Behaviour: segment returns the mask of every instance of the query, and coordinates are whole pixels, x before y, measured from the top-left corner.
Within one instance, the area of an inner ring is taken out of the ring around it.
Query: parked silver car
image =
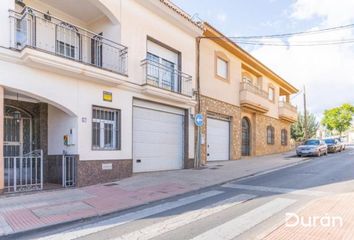
[[[341,143],[336,139],[330,138],[324,140],[327,145],[327,151],[330,153],[335,153],[340,152],[342,151],[342,147]]]
[[[336,138],[336,140],[340,143],[341,147],[341,151],[344,151],[346,149],[346,145],[345,141],[344,141],[340,138]]]
[[[297,147],[296,152],[297,156],[318,156],[326,155],[328,154],[327,147],[326,143],[324,141],[316,139],[312,139],[305,141],[303,144]]]

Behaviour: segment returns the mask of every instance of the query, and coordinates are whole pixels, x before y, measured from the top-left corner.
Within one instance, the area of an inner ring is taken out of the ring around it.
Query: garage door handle
[[[137,163],[141,163],[141,159],[137,159],[136,161]]]

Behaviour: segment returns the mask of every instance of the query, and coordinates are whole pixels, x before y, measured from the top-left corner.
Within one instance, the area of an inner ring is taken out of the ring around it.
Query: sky
[[[324,109],[336,107],[344,103],[354,104],[354,43],[341,45],[301,47],[291,46],[297,43],[316,41],[348,39],[354,39],[354,28],[348,28],[338,31],[333,31],[322,34],[314,34],[302,36],[293,36],[286,39],[275,39],[271,42],[290,44],[286,46],[258,46],[240,45],[245,49],[301,91],[305,86],[307,95],[308,109],[320,119]],[[217,28],[227,36],[246,36],[265,35],[314,30],[350,24],[354,23],[354,0],[348,0],[228,0],[173,0],[174,3],[192,15],[196,14],[202,20],[208,22]],[[293,102],[301,112],[303,109],[302,94],[292,97]]]

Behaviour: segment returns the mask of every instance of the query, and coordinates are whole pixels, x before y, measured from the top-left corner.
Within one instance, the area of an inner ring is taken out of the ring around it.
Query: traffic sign
[[[195,122],[196,126],[200,127],[203,126],[204,122],[203,115],[199,113],[200,114],[196,114],[195,118]]]

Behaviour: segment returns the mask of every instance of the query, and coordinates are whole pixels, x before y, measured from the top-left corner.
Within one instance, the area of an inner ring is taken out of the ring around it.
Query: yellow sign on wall
[[[103,94],[103,100],[108,102],[112,102],[112,94],[113,93],[104,91]]]

